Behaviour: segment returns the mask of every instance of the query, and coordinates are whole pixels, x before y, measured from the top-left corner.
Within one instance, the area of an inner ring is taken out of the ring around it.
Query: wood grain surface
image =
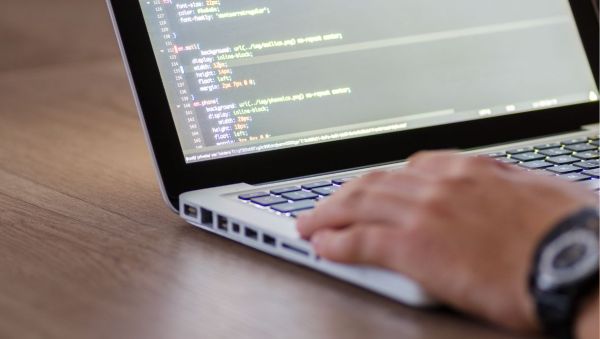
[[[0,55],[0,338],[83,338],[114,339],[145,338],[399,338],[500,339],[514,336],[448,311],[421,311],[411,309],[369,292],[194,229],[168,210],[161,198],[104,4],[101,0],[6,1],[0,14],[0,40],[3,51]]]

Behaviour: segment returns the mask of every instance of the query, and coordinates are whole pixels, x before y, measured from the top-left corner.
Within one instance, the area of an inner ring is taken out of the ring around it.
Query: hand
[[[528,293],[527,280],[536,247],[548,230],[563,218],[585,206],[598,206],[597,196],[576,184],[536,174],[483,157],[468,157],[446,152],[425,152],[411,158],[407,167],[399,171],[372,173],[347,184],[338,192],[318,205],[314,211],[298,218],[298,229],[302,236],[311,240],[316,252],[325,259],[346,263],[372,265],[400,272],[416,280],[430,293],[441,301],[458,309],[511,329],[526,331],[533,331],[538,329],[533,303]]]

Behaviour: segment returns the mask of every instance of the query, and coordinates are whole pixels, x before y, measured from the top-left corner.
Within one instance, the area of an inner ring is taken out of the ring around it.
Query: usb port
[[[256,240],[258,239],[258,233],[254,230],[250,228],[245,228],[245,235],[246,237],[251,239]]]
[[[276,239],[273,237],[269,235],[265,234],[263,234],[263,243],[265,243],[267,245],[274,247],[276,246]]]
[[[217,217],[217,228],[222,231],[227,232],[228,230],[228,219],[225,217],[220,215],[218,216]]]
[[[210,211],[206,209],[202,208],[201,211],[201,223],[205,226],[209,227],[213,227],[213,213]]]
[[[240,233],[240,229],[241,229],[240,225],[236,223],[232,223],[232,231],[235,233]]]
[[[189,217],[194,218],[194,219],[198,217],[198,210],[197,208],[186,204],[185,206],[184,204],[184,214]]]

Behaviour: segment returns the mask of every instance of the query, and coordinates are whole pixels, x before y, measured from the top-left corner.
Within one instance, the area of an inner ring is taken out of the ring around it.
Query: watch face
[[[539,268],[539,275],[537,281],[537,286],[540,290],[549,291],[557,289],[563,286],[572,284],[586,277],[591,273],[598,270],[599,260],[599,246],[597,233],[589,229],[584,228],[572,230],[563,234],[547,246],[542,253]]]
[[[552,267],[556,270],[561,270],[568,269],[573,267],[582,260],[589,250],[585,243],[580,242],[576,242],[576,243],[569,245],[564,248],[557,254],[552,263]]]

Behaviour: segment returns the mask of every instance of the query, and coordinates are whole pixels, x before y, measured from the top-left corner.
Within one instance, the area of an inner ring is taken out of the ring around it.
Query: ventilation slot
[[[308,257],[310,256],[310,253],[306,250],[284,243],[282,243],[282,248],[294,253],[297,254]]]

